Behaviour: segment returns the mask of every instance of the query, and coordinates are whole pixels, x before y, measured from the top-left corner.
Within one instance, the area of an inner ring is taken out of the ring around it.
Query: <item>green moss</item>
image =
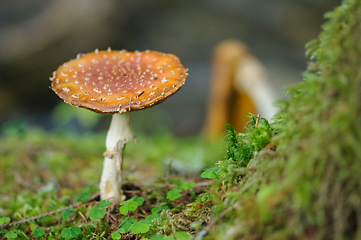
[[[282,111],[277,117],[279,121],[273,126],[280,128],[281,132],[274,137],[278,142],[276,152],[265,149],[253,158],[248,166],[254,166],[256,171],[243,173],[238,182],[229,184],[218,202],[215,213],[219,216],[223,214],[209,234],[207,239],[359,239],[361,235],[359,224],[361,220],[361,183],[359,179],[361,168],[361,106],[360,102],[361,90],[361,1],[347,0],[332,12],[325,15],[328,19],[318,40],[312,41],[308,46],[308,52],[315,61],[304,75],[304,83],[289,90],[290,100],[281,103]],[[210,191],[221,191],[220,186]]]
[[[119,227],[114,221],[104,222],[89,221],[84,223],[80,213],[87,217],[89,213],[89,207],[98,202],[93,201],[67,211],[72,216],[66,219],[62,219],[63,208],[76,204],[79,200],[85,201],[98,190],[98,185],[102,168],[105,133],[98,134],[90,133],[78,134],[70,133],[48,132],[32,127],[22,121],[4,126],[0,140],[0,220],[5,217],[9,217],[12,223],[27,218],[26,223],[4,229],[0,225],[0,239],[10,231],[15,230],[33,238],[31,226],[45,228],[45,238],[53,237],[58,239],[63,229],[76,226],[81,228],[83,233],[82,237],[88,239],[104,234],[107,238]],[[183,201],[191,202],[195,195],[193,191],[183,190],[181,199],[170,201],[165,200],[170,185],[182,185],[194,180],[194,176],[199,174],[201,170],[217,161],[222,155],[220,143],[204,142],[201,137],[183,138],[176,138],[167,131],[161,134],[145,135],[138,134],[138,144],[128,143],[125,159],[125,169],[130,170],[134,164],[138,170],[128,173],[124,183],[131,186],[131,190],[139,190],[138,194],[144,194],[144,197],[149,196],[144,211],[148,211],[153,206],[167,201],[173,212],[167,215],[177,216],[174,211],[181,211],[184,206]],[[37,217],[34,221],[29,221],[30,217]],[[112,213],[118,218],[117,212]],[[187,219],[197,219],[195,216]]]

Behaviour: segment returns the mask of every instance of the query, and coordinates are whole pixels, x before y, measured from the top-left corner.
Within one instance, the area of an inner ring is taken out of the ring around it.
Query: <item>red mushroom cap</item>
[[[153,106],[162,102],[181,88],[185,82],[187,77],[187,71],[176,56],[172,54],[167,54],[149,50],[142,52],[112,51],[109,49],[105,51],[97,51],[81,55],[79,53],[77,58],[69,61],[60,66],[50,79],[53,91],[61,97],[66,102],[74,106],[86,108],[99,113],[115,113],[139,110]]]

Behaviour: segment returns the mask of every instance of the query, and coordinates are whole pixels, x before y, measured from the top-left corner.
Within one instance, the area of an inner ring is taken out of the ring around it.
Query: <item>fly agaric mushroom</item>
[[[77,107],[83,107],[98,113],[109,113],[113,114],[109,130],[106,139],[106,147],[104,163],[100,186],[100,198],[109,200],[114,204],[119,203],[122,199],[121,187],[122,173],[122,162],[124,154],[124,147],[127,142],[136,140],[130,121],[131,112],[151,107],[162,102],[175,93],[183,86],[187,77],[187,71],[175,55],[146,50],[145,52],[112,51],[109,47],[108,50],[91,52],[86,54],[78,54],[76,59],[71,60],[60,66],[50,79],[52,83],[52,90],[67,103]]]

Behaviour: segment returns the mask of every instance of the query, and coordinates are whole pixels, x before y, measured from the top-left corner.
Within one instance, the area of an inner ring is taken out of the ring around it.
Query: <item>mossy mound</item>
[[[323,30],[318,39],[308,44],[308,52],[315,61],[304,75],[305,81],[300,85],[290,90],[290,100],[281,103],[283,111],[275,117],[279,119],[272,127],[279,133],[273,137],[278,141],[276,151],[265,149],[255,155],[248,166],[253,171],[247,171],[232,182],[219,179],[210,191],[216,192],[223,191],[222,198],[216,198],[217,206],[215,212],[219,216],[208,233],[208,239],[361,239],[361,81],[361,2],[357,0],[345,0],[340,7],[324,16],[329,20],[323,26]],[[218,185],[223,183],[223,189]]]

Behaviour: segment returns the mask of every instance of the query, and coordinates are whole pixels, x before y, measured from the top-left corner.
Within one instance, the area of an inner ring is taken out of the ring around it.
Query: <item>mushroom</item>
[[[238,131],[244,131],[247,121],[246,117],[249,112],[254,113],[259,113],[265,118],[270,120],[278,110],[273,104],[276,99],[276,96],[268,78],[265,67],[262,64],[241,41],[229,39],[225,40],[218,44],[214,51],[213,62],[213,72],[211,82],[211,88],[206,119],[203,131],[204,135],[208,138],[218,138],[222,136],[224,131],[224,124],[229,123]]]
[[[109,113],[113,114],[106,140],[106,147],[104,163],[100,186],[100,195],[102,200],[106,199],[115,204],[122,201],[121,183],[122,177],[122,166],[125,144],[136,139],[130,123],[131,112],[151,107],[162,102],[175,93],[182,87],[186,80],[188,73],[177,57],[172,54],[167,54],[149,50],[141,52],[115,51],[108,48],[108,50],[91,52],[86,54],[78,54],[76,59],[71,60],[60,66],[50,79],[53,91],[67,103],[77,107],[86,108],[98,113]]]

